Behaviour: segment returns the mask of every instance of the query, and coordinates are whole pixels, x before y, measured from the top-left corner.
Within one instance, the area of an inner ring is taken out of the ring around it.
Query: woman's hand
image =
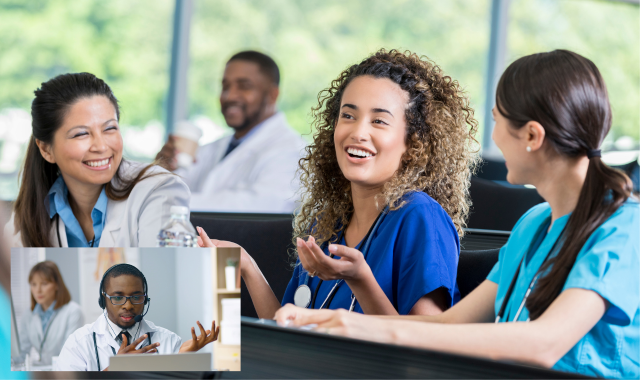
[[[335,310],[314,310],[296,307],[292,304],[287,304],[276,312],[275,319],[280,326],[295,326],[316,325],[314,330],[318,332],[324,332],[335,335],[384,343],[393,343],[393,333],[385,320],[370,316],[366,316],[359,313],[350,313],[343,309]]]
[[[196,321],[201,333],[199,336],[196,336],[194,327],[191,327],[192,339],[187,341],[180,346],[179,352],[194,352],[198,351],[205,346],[210,343],[217,340],[219,333],[219,327],[216,328],[215,321],[212,322],[212,329],[205,331],[203,327],[199,321]]]
[[[300,261],[304,268],[311,275],[316,276],[325,281],[329,280],[342,279],[350,281],[357,281],[365,278],[371,271],[361,252],[355,249],[340,245],[330,244],[329,251],[341,259],[336,260],[326,255],[316,243],[314,238],[310,236],[307,242],[299,238],[297,240],[297,245]]]
[[[245,249],[239,245],[235,243],[227,241],[212,239],[209,238],[204,229],[200,227],[195,227],[199,235],[197,239],[197,243],[199,247],[237,247],[241,248],[241,254],[240,267],[241,275],[244,275],[244,270],[250,266],[252,262],[252,259]]]

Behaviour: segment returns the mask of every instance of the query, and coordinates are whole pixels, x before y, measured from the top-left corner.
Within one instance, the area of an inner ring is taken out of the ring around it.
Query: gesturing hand
[[[360,281],[370,269],[361,252],[355,249],[340,245],[330,244],[329,251],[340,258],[339,260],[333,259],[325,254],[316,243],[314,238],[310,236],[307,242],[299,238],[297,240],[297,245],[300,261],[304,268],[312,275],[316,276],[325,281],[339,279]]]
[[[245,272],[242,271],[250,266],[252,262],[252,259],[245,249],[239,245],[235,243],[227,241],[222,240],[210,239],[202,227],[195,227],[199,235],[197,239],[197,243],[199,247],[237,247],[241,248],[241,253],[240,268],[241,274]]]
[[[132,344],[128,345],[127,338],[126,336],[123,336],[122,342],[120,347],[116,355],[127,354],[155,353],[157,352],[157,348],[161,343],[155,343],[148,345],[136,350],[136,346],[143,342],[147,338],[146,334],[136,339]]]
[[[195,352],[199,350],[208,344],[218,339],[219,331],[219,327],[216,327],[214,320],[212,323],[212,329],[205,331],[203,327],[199,321],[196,322],[200,330],[201,334],[202,335],[196,336],[195,332],[195,328],[191,327],[192,339],[187,341],[180,346],[179,352]]]

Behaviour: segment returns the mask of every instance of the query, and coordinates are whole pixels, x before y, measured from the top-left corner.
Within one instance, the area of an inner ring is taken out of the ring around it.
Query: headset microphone
[[[150,299],[149,297],[146,301],[147,307],[147,311],[145,312],[141,315],[137,315],[134,317],[134,321],[137,323],[141,321],[142,321],[143,317],[148,313],[150,306]]]

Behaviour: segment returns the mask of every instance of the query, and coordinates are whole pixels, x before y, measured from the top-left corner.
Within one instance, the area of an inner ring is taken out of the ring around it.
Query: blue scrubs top
[[[83,231],[72,210],[68,200],[68,189],[61,174],[55,181],[48,194],[48,203],[45,204],[49,210],[50,218],[54,218],[57,213],[64,223],[69,247],[89,247],[90,245],[85,236]],[[106,219],[106,212],[108,200],[104,187],[103,187],[95,206],[92,211],[92,218],[95,237],[93,247],[98,247]]]
[[[610,305],[600,321],[566,354],[554,365],[552,369],[608,378],[640,378],[640,204],[630,198],[606,221],[592,233],[581,250],[563,288],[580,288],[594,291],[607,300]],[[566,225],[570,214],[557,219],[547,233],[551,215],[551,209],[547,202],[530,209],[516,224],[507,243],[500,251],[499,260],[488,276],[488,280],[499,284],[494,308],[497,315],[516,270],[524,254],[526,256],[512,294],[508,302],[503,320],[512,321],[515,316],[530,283],[550,250]],[[525,306],[517,321],[526,321],[530,316]]]
[[[449,296],[449,305],[453,305],[460,297],[456,282],[459,253],[459,238],[452,220],[440,205],[424,192],[413,192],[405,196],[406,203],[403,207],[380,216],[380,223],[372,238],[366,259],[378,283],[399,314],[407,315],[418,300],[425,295],[441,287],[447,289]],[[295,290],[304,283],[308,274],[298,262],[283,298],[282,305],[293,303]],[[329,309],[350,308],[352,292],[344,281],[338,289],[330,305]],[[314,307],[319,308],[326,299],[337,281],[324,281],[320,287]],[[313,295],[319,282],[318,277],[309,278],[309,286]],[[357,302],[354,311],[362,313],[362,309]],[[328,244],[323,244],[323,251],[328,255]]]

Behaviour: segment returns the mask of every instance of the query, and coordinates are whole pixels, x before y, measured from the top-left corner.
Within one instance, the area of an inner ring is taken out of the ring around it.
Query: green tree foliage
[[[43,82],[58,74],[70,72],[90,72],[105,80],[113,89],[122,106],[122,123],[126,125],[144,125],[150,120],[162,120],[164,116],[164,104],[168,87],[174,1],[168,0],[116,0],[104,1],[28,0],[0,0],[0,109],[8,107],[30,108],[34,90]]]
[[[484,77],[489,36],[489,1],[383,0],[351,1],[338,0],[314,1],[276,0],[269,1],[249,0],[221,0],[215,1],[197,0],[192,22],[191,37],[191,58],[189,74],[189,101],[191,114],[204,114],[224,126],[218,99],[222,72],[227,59],[236,52],[247,49],[255,49],[271,55],[280,66],[282,79],[279,107],[284,111],[291,125],[302,133],[310,133],[310,108],[317,104],[317,95],[343,70],[381,48],[407,49],[432,59],[443,69],[444,73],[459,81],[467,91],[477,112],[477,120],[482,120],[482,107],[484,103]]]
[[[528,54],[556,49],[566,49],[574,51],[592,60],[600,70],[607,85],[613,112],[613,125],[609,138],[616,139],[622,136],[628,136],[637,141],[640,137],[640,9],[638,5],[614,1],[534,0],[516,0],[511,4],[508,42],[509,62]]]

